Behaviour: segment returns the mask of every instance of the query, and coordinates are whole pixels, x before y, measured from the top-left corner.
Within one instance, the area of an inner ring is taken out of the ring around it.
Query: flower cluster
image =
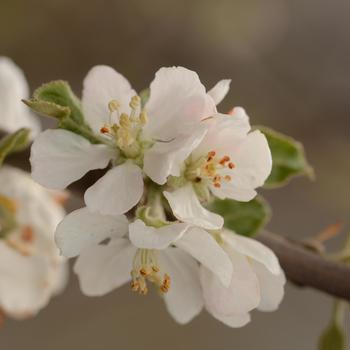
[[[65,257],[78,257],[74,269],[79,276],[82,292],[92,296],[102,295],[130,281],[132,291],[145,295],[153,285],[163,296],[170,314],[180,323],[187,323],[205,307],[215,318],[232,327],[240,327],[249,322],[251,310],[257,308],[267,311],[276,309],[283,296],[285,278],[277,259],[271,250],[254,240],[224,229],[224,218],[205,207],[212,198],[249,201],[256,196],[256,189],[263,185],[271,171],[272,162],[270,150],[265,136],[258,130],[252,131],[244,108],[237,107],[227,114],[218,113],[216,106],[228,92],[230,80],[222,80],[207,92],[196,73],[182,67],[160,68],[150,86],[148,99],[138,95],[125,78],[109,66],[95,66],[85,77],[82,98],[82,114],[89,130],[94,136],[94,142],[73,130],[64,129],[46,130],[35,139],[31,151],[32,177],[42,185],[59,191],[86,174],[89,170],[107,168],[107,172],[86,190],[84,197],[86,207],[73,211],[57,226],[56,243]]]
[[[52,296],[61,292],[67,283],[68,275],[68,265],[66,259],[60,255],[54,241],[54,234],[57,224],[63,219],[65,212],[62,205],[62,200],[66,197],[65,193],[45,189],[33,181],[28,173],[9,166],[2,166],[0,170],[0,322],[6,316],[18,319],[22,319],[33,316],[47,304]],[[33,136],[40,131],[40,124],[38,118],[27,110],[20,102],[20,98],[26,98],[29,94],[28,85],[22,71],[9,59],[5,57],[0,57],[0,130],[11,133],[22,127],[31,128]]]

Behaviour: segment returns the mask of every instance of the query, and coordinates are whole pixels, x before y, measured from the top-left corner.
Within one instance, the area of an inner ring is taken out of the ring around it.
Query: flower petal
[[[242,327],[246,325],[250,322],[251,318],[249,313],[243,314],[237,314],[229,316],[225,316],[212,313],[211,313],[213,317],[220,321],[226,325],[233,328],[238,328]]]
[[[101,128],[104,124],[109,123],[110,115],[108,105],[110,101],[115,100],[120,104],[120,113],[130,113],[130,109],[129,104],[132,97],[136,95],[136,92],[132,89],[130,84],[127,79],[117,72],[112,67],[100,65],[94,67],[90,70],[85,78],[83,85],[82,103],[84,115],[88,123],[95,132],[99,133]]]
[[[168,140],[172,139],[186,124],[198,122],[203,118],[214,114],[216,110],[214,103],[211,97],[206,94],[205,88],[200,81],[198,75],[192,71],[182,67],[171,67],[169,68],[161,68],[156,74],[155,78],[150,86],[150,97],[146,105],[146,109],[149,116],[149,121],[145,126],[144,130],[147,135],[153,139]]]
[[[138,203],[143,193],[143,178],[141,169],[132,163],[127,162],[118,166],[117,166],[110,170],[85,192],[84,200],[87,206],[91,211],[100,213],[106,215],[119,215],[125,213]]]
[[[213,313],[215,315],[230,316],[238,314],[245,314],[258,306],[260,302],[260,293],[258,281],[256,276],[246,257],[232,250],[227,249],[227,252],[231,260],[233,267],[233,271],[231,283],[228,288],[223,285],[216,275],[215,275],[204,266],[201,267],[200,274],[205,304],[209,312]]]
[[[199,314],[203,306],[203,300],[199,277],[198,265],[194,259],[179,249],[175,248],[170,248],[159,253],[158,260],[161,270],[170,275],[171,285],[169,291],[164,296],[165,302],[168,310],[177,323],[184,324],[190,322],[193,318]]]
[[[39,118],[32,113],[21,101],[21,99],[26,99],[29,95],[29,89],[28,84],[22,70],[10,59],[6,57],[0,57],[0,108],[1,112],[0,125],[0,129],[9,132],[14,132],[23,127],[28,128],[32,130],[31,136],[33,137],[39,133],[41,129]]]
[[[211,188],[212,193],[220,198],[227,197],[233,199],[243,201],[249,201],[255,197],[256,193],[255,189],[260,186],[262,186],[269,175],[272,167],[272,161],[270,149],[265,136],[258,130],[257,130],[249,134],[241,144],[232,157],[235,167],[230,173],[232,181],[217,189],[213,186]]]
[[[16,318],[25,318],[34,315],[49,302],[50,290],[48,286],[49,273],[48,262],[45,258],[37,256],[26,256],[22,255],[13,249],[8,247],[5,242],[0,242],[0,308],[4,310],[6,314]]]
[[[204,208],[200,203],[195,193],[191,184],[186,185],[178,189],[173,192],[162,192],[168,201],[171,208],[175,217],[181,221],[189,223],[206,229],[213,230],[220,229],[223,225],[223,218],[219,215],[211,212]]]
[[[121,286],[131,280],[132,261],[137,248],[132,246],[128,240],[120,238],[111,241],[108,245],[98,245],[85,249],[78,258],[74,267],[74,272],[78,275],[81,289],[84,294],[90,296],[101,296]]]
[[[238,235],[230,231],[225,231],[222,236],[224,240],[231,248],[240,253],[262,264],[273,274],[278,275],[281,270],[280,265],[276,256],[272,250],[266,246],[254,239]]]
[[[46,130],[35,139],[31,149],[31,153],[30,160],[32,168],[32,176],[37,182],[46,187],[54,189],[64,189],[71,183],[79,179],[89,171],[93,169],[100,169],[106,167],[115,154],[112,149],[104,145],[94,145],[84,138],[69,131],[63,130]]]
[[[196,127],[190,127],[187,133],[178,135],[175,139],[169,142],[158,142],[153,145],[154,146],[145,152],[144,161],[144,171],[153,181],[159,184],[165,184],[169,175],[179,176],[185,160],[198,145],[206,134],[207,128],[203,125],[196,125]]]
[[[51,276],[52,290],[54,295],[57,295],[63,292],[63,291],[67,285],[69,280],[69,265],[67,261],[62,257],[61,257],[60,261],[53,262],[51,269],[53,271],[51,272],[52,278]]]
[[[223,99],[224,99],[230,89],[231,79],[222,79],[224,80],[220,80],[212,89],[208,91],[208,94],[211,96],[217,106]]]
[[[275,275],[270,272],[264,265],[254,261],[252,265],[258,278],[261,292],[261,301],[258,307],[259,310],[264,311],[275,311],[278,307],[282,300],[284,295],[284,288],[286,281],[285,275],[282,269],[279,274]]]
[[[57,227],[55,235],[56,243],[64,256],[70,258],[79,255],[83,250],[92,245],[95,245],[108,238],[121,237],[127,233],[128,229],[128,221],[124,215],[117,215],[113,216],[109,215],[102,215],[98,213],[92,213],[85,207],[74,211],[67,215]]]
[[[191,255],[212,272],[220,279],[221,283],[227,287],[230,285],[233,269],[231,261],[226,253],[219,245],[213,237],[206,231],[197,227],[192,227],[181,237],[174,244]]]
[[[187,229],[188,229],[189,225],[184,223],[177,223],[171,224],[158,228],[144,225],[146,224],[141,220],[137,220],[129,225],[129,237],[131,241],[135,246],[139,248],[150,249],[164,249],[174,242],[181,238]]]

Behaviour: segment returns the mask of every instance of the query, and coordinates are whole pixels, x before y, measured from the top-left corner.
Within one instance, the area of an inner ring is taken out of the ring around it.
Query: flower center
[[[148,143],[141,139],[142,130],[148,119],[146,111],[140,108],[141,102],[139,95],[131,98],[129,105],[131,109],[130,115],[124,113],[120,113],[120,104],[117,100],[112,100],[108,103],[108,107],[110,114],[109,123],[108,123],[101,127],[100,132],[109,137],[112,141],[122,152],[125,157],[135,159],[141,155],[144,148],[148,146],[149,142]],[[117,122],[112,122],[112,118],[116,116]]]
[[[157,286],[160,292],[165,293],[169,291],[170,285],[170,276],[165,273],[161,278],[160,268],[157,262],[156,252],[154,250],[144,249],[138,249],[135,255],[133,263],[133,269],[131,272],[132,280],[131,285],[131,289],[141,295],[145,295],[148,293],[148,289],[147,282],[151,282]]]
[[[194,182],[198,184],[213,184],[216,188],[220,188],[222,181],[228,182],[232,180],[232,175],[222,175],[220,174],[226,170],[235,168],[235,164],[231,161],[229,156],[225,155],[222,157],[217,157],[216,151],[212,150],[205,156],[198,159],[188,166],[185,175],[187,179]]]

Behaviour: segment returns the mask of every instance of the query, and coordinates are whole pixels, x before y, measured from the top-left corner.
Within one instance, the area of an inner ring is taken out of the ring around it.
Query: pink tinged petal
[[[208,132],[199,145],[193,152],[193,158],[195,159],[202,156],[206,156],[209,151],[215,151],[217,156],[221,157],[225,155],[232,157],[242,142],[246,137],[251,128],[250,126],[249,119],[243,108],[237,106],[234,110],[234,116],[217,113],[212,118],[208,118],[203,122],[208,129]]]
[[[200,203],[195,193],[191,184],[185,186],[178,189],[173,192],[162,192],[168,201],[171,208],[175,217],[179,220],[185,222],[210,230],[214,230],[222,228],[224,219],[219,215],[211,212],[204,208]]]
[[[139,248],[150,249],[163,249],[167,248],[171,244],[175,242],[182,237],[186,230],[188,229],[189,225],[184,223],[177,223],[171,224],[158,228],[144,225],[146,224],[141,220],[137,220],[129,225],[129,237],[131,241],[135,246]]]
[[[217,106],[223,99],[224,99],[230,89],[231,79],[222,79],[224,80],[220,80],[212,89],[208,91],[208,94],[211,96]]]
[[[265,266],[255,261],[254,260],[252,265],[258,278],[261,292],[261,301],[258,307],[259,310],[268,312],[277,310],[277,309],[283,298],[284,294],[284,288],[286,281],[285,275],[282,269],[279,274],[275,275],[270,272]]]
[[[143,193],[143,181],[142,170],[137,166],[129,162],[124,163],[124,164],[117,166],[110,170],[92,186],[85,192],[84,199],[87,206],[91,211],[100,213],[104,215],[119,215],[128,211],[138,203]]]
[[[29,317],[34,315],[48,303],[50,297],[49,278],[49,263],[44,257],[34,256],[24,256],[6,245],[4,242],[0,242],[0,308],[4,310],[6,314],[18,319]]]
[[[231,260],[222,248],[210,234],[206,231],[196,227],[192,227],[182,237],[175,242],[175,245],[185,251],[192,256],[217,276],[223,285],[227,287],[230,285],[233,269]]]
[[[38,134],[41,129],[39,118],[32,113],[21,101],[21,99],[25,99],[29,97],[29,87],[23,72],[12,60],[6,57],[0,57],[0,108],[1,112],[0,125],[0,130],[8,132],[14,132],[23,127],[31,129],[32,132],[30,136],[32,137]]]
[[[170,276],[171,285],[169,291],[164,294],[164,299],[169,312],[177,323],[184,324],[189,322],[201,312],[203,305],[203,300],[199,277],[198,263],[184,252],[176,248],[170,248],[160,252],[158,258],[159,265],[163,271]]]
[[[108,103],[113,100],[119,101],[120,107],[120,113],[130,113],[130,109],[129,104],[132,97],[136,95],[136,92],[132,89],[130,84],[127,79],[110,67],[101,65],[94,67],[90,70],[85,78],[83,85],[82,103],[84,115],[91,128],[97,133],[99,133],[101,128],[104,124],[109,123],[110,115],[108,107]],[[116,122],[118,120],[112,120],[112,122]]]
[[[225,316],[211,313],[213,317],[220,321],[226,325],[233,328],[239,328],[243,327],[249,323],[251,319],[250,315],[249,313],[243,314],[237,314],[230,316]]]
[[[214,114],[216,110],[214,103],[211,97],[206,94],[205,88],[200,81],[198,75],[192,71],[182,67],[172,67],[170,68],[161,68],[156,74],[155,78],[150,86],[150,98],[146,105],[146,109],[149,116],[149,121],[145,126],[144,131],[150,138],[165,140],[169,140],[181,130],[185,124],[198,122],[204,118]]]
[[[109,147],[105,145],[94,145],[84,138],[69,131],[56,129],[58,130],[47,130],[43,132],[35,139],[31,149],[31,153],[30,160],[32,168],[32,176],[35,181],[46,187],[54,189],[64,189],[71,183],[79,179],[89,171],[95,169],[101,169],[106,167],[111,159],[115,156],[115,152]]]
[[[260,293],[258,280],[253,270],[246,257],[231,250],[227,250],[233,266],[233,271],[231,283],[228,288],[223,285],[216,275],[203,266],[201,268],[201,273],[200,273],[204,299],[206,307],[210,313],[215,315],[230,316],[238,314],[246,314],[258,306],[260,302]]]
[[[235,234],[227,230],[223,235],[224,241],[234,250],[264,265],[272,274],[277,275],[281,273],[281,268],[277,258],[273,251],[271,249],[254,239]]]
[[[206,133],[207,129],[204,125],[198,125],[194,128],[190,128],[188,133],[178,135],[175,139],[169,142],[158,142],[153,145],[153,147],[145,152],[144,161],[144,171],[153,181],[159,184],[165,184],[169,175],[180,176],[181,171],[184,166],[184,162],[195,148],[199,145]]]
[[[242,143],[232,159],[235,165],[235,167],[230,174],[231,174],[232,178],[231,182],[221,189],[222,193],[229,198],[242,201],[249,201],[254,198],[256,194],[255,189],[260,186],[262,186],[269,175],[272,167],[272,159],[270,150],[265,136],[258,130],[257,130],[249,134],[246,139]],[[212,188],[214,195],[219,193]]]
[[[98,245],[85,249],[78,258],[74,267],[74,271],[78,276],[81,290],[85,295],[92,296],[102,296],[121,286],[131,280],[132,261],[136,251],[136,248],[131,245],[127,239],[118,238],[113,240],[107,245]]]
[[[77,256],[86,248],[99,243],[108,238],[122,237],[128,232],[128,221],[124,215],[102,215],[98,213],[91,213],[86,207],[74,211],[66,216],[63,220],[57,227],[55,235],[56,243],[64,256],[69,258]]]

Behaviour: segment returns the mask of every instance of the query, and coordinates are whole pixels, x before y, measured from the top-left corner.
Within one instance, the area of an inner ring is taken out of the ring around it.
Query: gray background
[[[155,71],[161,66],[180,65],[196,70],[208,88],[221,78],[232,78],[232,88],[221,108],[222,112],[237,104],[246,107],[253,124],[264,124],[291,135],[303,142],[317,175],[316,182],[296,178],[287,188],[264,192],[274,209],[274,216],[268,227],[273,231],[295,238],[312,235],[338,220],[349,223],[349,198],[350,90],[349,1],[304,0],[286,0],[152,1],[88,1],[60,0],[52,1],[0,0],[0,54],[12,57],[24,70],[33,89],[43,82],[59,78],[69,80],[79,95],[83,77],[91,66],[102,63],[111,65],[128,77],[138,91],[148,85]],[[288,286],[285,300],[278,312],[272,314],[254,313],[252,323],[243,329],[233,330],[220,324],[204,313],[187,326],[179,326],[168,316],[163,304],[155,295],[140,297],[133,294],[125,287],[101,298],[87,298],[80,293],[74,275],[64,294],[56,298],[34,319],[23,322],[8,321],[0,332],[0,348],[8,350],[135,349],[264,349],[305,350],[314,349],[319,333],[328,321],[331,299],[317,292]],[[71,209],[82,204],[77,200],[71,203]]]

